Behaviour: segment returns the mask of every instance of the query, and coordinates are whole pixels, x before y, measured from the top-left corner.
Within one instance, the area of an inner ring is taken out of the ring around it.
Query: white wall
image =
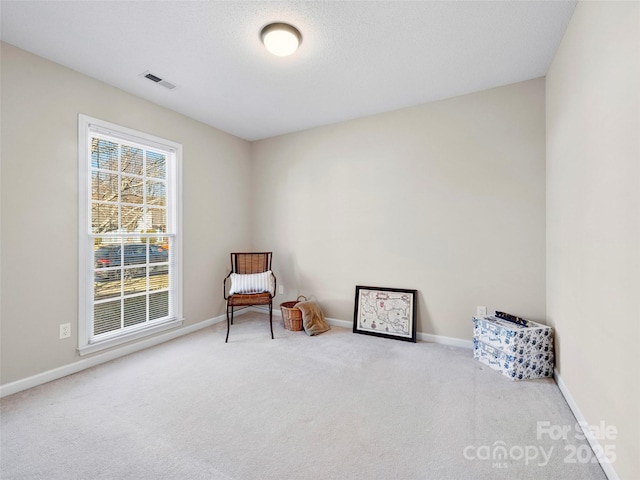
[[[599,437],[600,444],[615,451],[617,458],[613,465],[620,478],[637,478],[640,473],[640,377],[638,373],[640,328],[640,4],[636,2],[579,2],[546,79],[547,193],[547,314],[556,331],[558,371],[587,422],[592,426],[603,422],[619,431],[616,439]]]
[[[250,148],[249,143],[14,47],[3,42],[1,79],[2,89],[1,133],[2,181],[1,223],[2,304],[1,377],[4,384],[72,363],[79,359],[77,352],[77,229],[78,221],[77,162],[78,113],[81,113],[172,140],[183,144],[184,210],[184,302],[185,326],[209,319],[224,312],[221,283],[228,270],[229,252],[250,247],[249,200],[235,192],[247,192],[250,180]],[[72,338],[59,340],[59,323],[72,323]],[[229,213],[229,197],[234,199],[234,216]]]
[[[544,79],[537,79],[482,92],[252,143],[253,175],[253,221],[255,247],[273,249],[278,282],[287,288],[281,301],[295,299],[299,293],[316,297],[328,317],[349,321],[353,320],[355,285],[418,289],[419,297],[417,331],[465,339],[472,339],[471,317],[479,306],[502,310],[535,320],[545,319]]]

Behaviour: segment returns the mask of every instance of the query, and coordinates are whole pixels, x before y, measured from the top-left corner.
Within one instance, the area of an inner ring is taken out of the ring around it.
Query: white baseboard
[[[439,335],[417,332],[416,336],[417,340],[446,345],[470,349],[473,349],[473,341]],[[353,321],[349,321],[331,318],[327,317],[326,320],[330,325],[342,327],[349,329],[353,329]],[[272,313],[277,316],[281,316],[281,310],[274,308]],[[265,308],[253,307],[255,311],[264,312]]]
[[[451,346],[473,349],[473,341],[450,337],[432,334],[417,332],[416,335],[417,340]],[[353,321],[348,321],[330,318],[326,318],[327,322],[332,325],[353,329]]]
[[[473,341],[450,337],[432,334],[418,332],[417,337],[419,340],[429,342],[451,346],[464,348],[469,349],[473,349]]]
[[[66,365],[31,376],[17,381],[0,386],[0,398],[61,378],[132,353],[157,345],[181,336],[186,335],[215,324],[226,320],[226,315],[222,315],[182,328],[174,330],[140,341],[115,348],[106,352],[91,356],[70,364]],[[236,315],[242,314],[247,312],[238,311]]]
[[[557,385],[575,417],[582,429],[586,439],[594,452],[602,452],[604,451],[598,439],[594,437],[583,427],[589,425],[572,396],[557,370],[558,369],[554,369],[554,377]],[[600,461],[600,465],[606,476],[610,480],[620,480],[612,464],[604,459],[606,461]]]

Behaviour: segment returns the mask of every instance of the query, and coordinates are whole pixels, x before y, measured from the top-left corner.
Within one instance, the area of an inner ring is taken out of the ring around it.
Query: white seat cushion
[[[231,286],[229,294],[246,294],[268,292],[272,292],[273,288],[273,278],[271,270],[262,273],[252,274],[239,274],[233,273],[230,275],[231,279]]]

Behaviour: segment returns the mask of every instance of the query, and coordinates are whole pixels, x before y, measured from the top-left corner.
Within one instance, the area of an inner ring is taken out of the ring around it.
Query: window
[[[180,183],[181,145],[80,114],[79,119],[79,253],[79,350],[81,355],[93,352],[179,325],[182,321]]]

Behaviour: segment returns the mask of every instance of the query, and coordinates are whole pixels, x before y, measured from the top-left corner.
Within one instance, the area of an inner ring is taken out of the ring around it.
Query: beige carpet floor
[[[281,319],[274,322],[275,341],[270,339],[267,316],[253,312],[236,317],[228,345],[224,343],[226,324],[218,324],[195,333],[2,399],[0,469],[2,479],[88,480],[93,479],[485,479],[605,479],[586,442],[573,433],[556,440],[550,438],[543,426],[575,426],[576,422],[553,379],[513,382],[474,361],[470,350],[423,342],[411,343],[360,335],[338,326],[317,337],[284,330]],[[572,451],[581,451],[583,460],[573,462]]]

